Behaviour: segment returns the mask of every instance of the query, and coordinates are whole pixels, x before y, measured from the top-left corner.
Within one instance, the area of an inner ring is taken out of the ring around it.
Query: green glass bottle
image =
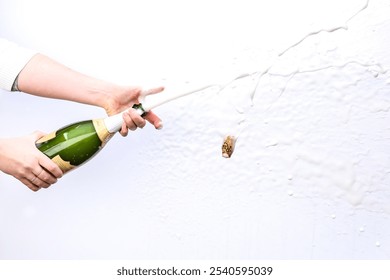
[[[115,133],[119,131],[123,122],[122,116],[123,112],[122,113],[101,119],[88,120],[70,124],[39,139],[36,143],[37,148],[47,156],[60,167],[63,172],[65,173],[83,164],[97,154],[112,137]],[[143,117],[146,113],[141,104],[136,104],[132,107]]]

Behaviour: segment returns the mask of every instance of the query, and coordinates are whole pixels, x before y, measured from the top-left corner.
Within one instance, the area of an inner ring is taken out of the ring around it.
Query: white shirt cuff
[[[20,72],[25,66],[29,61],[37,52],[26,48],[21,47],[14,43],[8,41],[4,39],[0,38],[0,88],[10,91],[14,82],[16,78]]]

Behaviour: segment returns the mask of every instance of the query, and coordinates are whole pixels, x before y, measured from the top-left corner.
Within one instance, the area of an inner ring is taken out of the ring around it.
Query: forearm
[[[61,64],[41,54],[37,54],[30,60],[20,73],[18,79],[18,86],[19,90],[33,95],[50,98],[62,99],[92,105],[99,106],[105,108],[107,107],[106,103],[109,98],[111,92],[118,90],[118,86],[85,75],[68,68]]]

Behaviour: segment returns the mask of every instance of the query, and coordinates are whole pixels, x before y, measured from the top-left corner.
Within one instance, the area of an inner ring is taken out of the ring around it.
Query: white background
[[[254,75],[229,84],[222,92],[206,91],[171,102],[153,110],[164,120],[164,129],[158,132],[150,126],[132,133],[126,138],[116,136],[97,157],[81,168],[71,172],[49,189],[33,193],[15,179],[4,174],[0,175],[0,259],[388,259],[390,255],[390,76],[390,2],[381,0],[261,1],[39,1],[13,0],[0,2],[0,36],[37,50],[78,71],[103,79],[122,84],[150,86],[166,85],[166,94],[181,92],[214,83],[224,84],[246,72]],[[49,132],[74,121],[105,116],[102,109],[70,102],[38,98],[19,93],[0,92],[1,138],[28,134],[37,129]],[[221,147],[224,135],[238,136],[235,153],[229,160],[221,157]]]

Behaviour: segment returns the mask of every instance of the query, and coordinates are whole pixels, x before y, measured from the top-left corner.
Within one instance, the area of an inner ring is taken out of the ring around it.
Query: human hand
[[[35,132],[26,136],[16,138],[0,139],[0,170],[5,173],[13,176],[24,184],[33,191],[37,191],[42,188],[47,188],[51,185],[57,182],[57,178],[62,177],[63,173],[60,168],[45,155],[36,148],[35,143],[38,139],[45,135],[43,132]]]
[[[162,129],[162,120],[150,110],[143,119],[135,110],[131,108],[134,104],[142,103],[146,96],[151,94],[155,94],[163,91],[165,87],[160,87],[144,90],[140,87],[118,87],[116,90],[112,91],[106,100],[106,102],[103,107],[104,107],[108,115],[112,115],[121,112],[126,109],[128,109],[123,115],[124,123],[122,127],[120,132],[122,136],[126,136],[128,134],[128,130],[134,130],[138,128],[143,128],[146,123],[145,119],[152,124],[157,129]]]

